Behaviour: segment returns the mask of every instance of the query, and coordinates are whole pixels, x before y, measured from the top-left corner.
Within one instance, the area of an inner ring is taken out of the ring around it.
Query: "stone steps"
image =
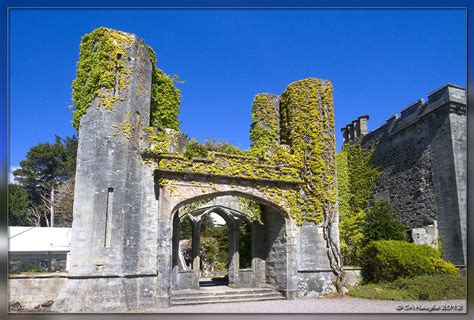
[[[254,301],[275,300],[286,299],[281,293],[274,289],[270,288],[253,288],[251,289],[233,289],[213,291],[208,289],[200,290],[177,290],[172,292],[171,301],[171,306],[186,305],[190,305],[214,303],[248,302]]]

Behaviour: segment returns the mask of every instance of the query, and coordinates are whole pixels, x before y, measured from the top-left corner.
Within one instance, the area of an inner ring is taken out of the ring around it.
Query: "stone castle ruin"
[[[255,294],[247,299],[292,299],[315,296],[341,290],[343,273],[339,244],[338,212],[332,84],[326,80],[310,78],[293,82],[279,95],[264,93],[256,95],[253,102],[250,135],[252,143],[250,151],[241,151],[233,147],[221,150],[193,150],[179,128],[178,118],[180,95],[171,78],[158,69],[154,51],[135,35],[101,27],[83,37],[76,79],[73,84],[74,117],[73,123],[79,132],[71,250],[68,280],[55,300],[52,310],[62,312],[103,312],[150,311],[186,303],[187,299],[199,299],[201,267],[200,256],[202,219],[211,212],[220,215],[228,227],[228,242],[227,286],[237,290],[244,289]],[[373,147],[373,158],[382,167],[373,198],[387,200],[412,230],[413,242],[435,244],[440,240],[446,258],[459,265],[466,265],[466,90],[453,85],[447,85],[402,111],[401,116],[393,116],[383,125],[369,133],[367,123],[369,116],[364,115],[342,129],[345,144],[360,143],[367,148]],[[180,251],[180,226],[184,220],[190,220],[192,232],[190,268],[186,267]],[[250,229],[250,266],[242,267],[240,261],[240,226],[246,224]]]
[[[251,133],[252,147],[250,152],[238,154],[213,152],[201,157],[188,157],[183,150],[183,137],[178,128],[165,125],[174,112],[166,103],[161,103],[172,91],[161,90],[154,52],[140,39],[134,35],[101,27],[83,38],[76,82],[73,86],[75,105],[75,124],[79,130],[79,136],[70,265],[68,279],[51,310],[63,312],[122,312],[130,310],[151,310],[168,307],[182,290],[190,289],[199,290],[199,234],[201,218],[210,211],[221,215],[229,226],[229,249],[228,286],[236,288],[268,288],[288,299],[317,295],[334,291],[334,283],[342,269],[338,248],[338,228],[335,171],[335,144],[332,87],[330,81],[311,78],[294,82],[279,96],[259,93],[254,100]],[[193,270],[182,270],[179,261],[179,224],[184,219],[191,219],[193,227]],[[240,269],[239,261],[239,227],[243,222],[251,225],[251,268]],[[259,218],[255,220],[255,212],[244,205],[246,200],[256,204]]]
[[[456,85],[448,84],[429,94],[427,103],[422,98],[401,111],[401,115],[393,115],[381,127],[369,132],[367,125],[368,116],[364,115],[341,129],[345,143],[361,143],[365,148],[374,147],[373,160],[381,166],[381,176],[376,183],[374,199],[382,199],[389,202],[404,222],[412,228],[412,237],[414,242],[436,245],[440,239],[444,257],[457,265],[465,266],[467,262],[466,249],[467,180],[466,135],[466,90]]]

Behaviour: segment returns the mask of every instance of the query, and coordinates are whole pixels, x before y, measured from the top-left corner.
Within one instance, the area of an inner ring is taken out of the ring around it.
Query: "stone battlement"
[[[362,115],[341,129],[344,139],[344,143],[354,143],[363,140],[364,143],[369,141],[380,140],[383,136],[388,137],[401,131],[411,126],[429,114],[438,110],[449,104],[452,108],[451,112],[465,114],[466,110],[466,90],[458,85],[450,84],[446,84],[428,95],[428,101],[420,99],[406,107],[399,114],[395,114],[389,117],[384,124],[383,124],[369,133],[367,125],[368,115]]]

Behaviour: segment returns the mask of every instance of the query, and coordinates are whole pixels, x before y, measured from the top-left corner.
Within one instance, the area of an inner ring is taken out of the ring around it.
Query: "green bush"
[[[372,241],[379,240],[407,240],[407,226],[402,223],[388,202],[379,200],[374,202],[374,206],[367,211],[367,213],[363,229],[364,236],[364,245],[365,245]]]
[[[184,156],[189,159],[196,158],[206,158],[208,155],[208,151],[206,147],[195,139],[194,138],[192,139],[187,141],[186,144],[185,149]]]
[[[449,262],[442,259],[439,252],[427,245],[418,245],[404,241],[388,240],[381,240],[369,243],[362,251],[361,265],[363,269],[364,280],[376,282],[381,281],[391,281],[404,277],[408,278],[422,275],[439,274],[448,274],[457,275],[458,271],[456,267]]]

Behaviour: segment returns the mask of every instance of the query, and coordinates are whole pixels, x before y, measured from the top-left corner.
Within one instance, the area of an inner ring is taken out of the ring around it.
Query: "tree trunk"
[[[54,194],[54,187],[52,187],[51,192],[50,199],[51,203],[50,208],[50,218],[51,222],[50,223],[50,227],[54,227]]]

